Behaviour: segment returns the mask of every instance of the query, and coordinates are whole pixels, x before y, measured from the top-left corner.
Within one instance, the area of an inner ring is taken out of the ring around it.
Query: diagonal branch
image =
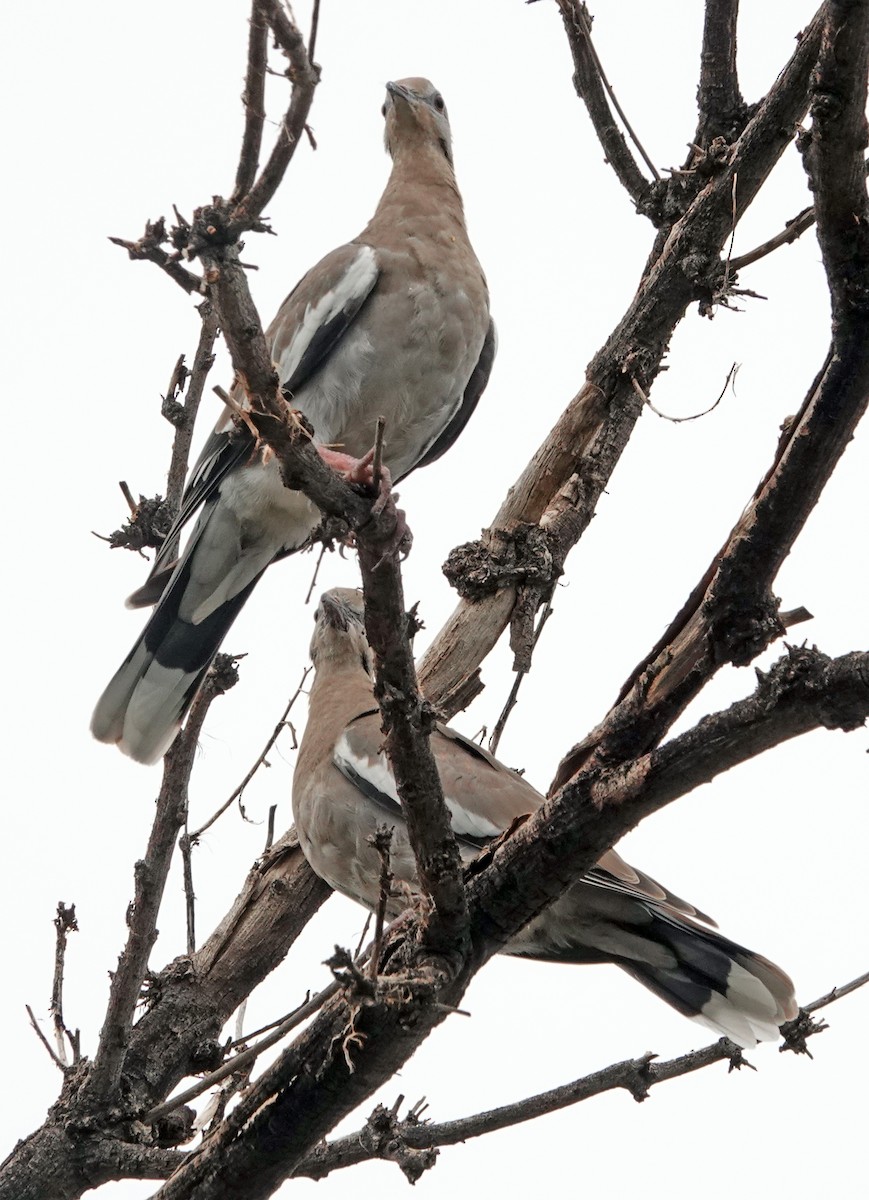
[[[721,171],[713,176],[666,237],[663,250],[647,267],[636,295],[618,326],[588,366],[587,380],[505,498],[481,544],[486,555],[523,525],[556,526],[557,551],[552,570],[560,570],[566,555],[586,529],[643,409],[633,384],[634,378],[648,396],[674,331],[693,299],[711,306],[725,276],[719,256],[733,226],[733,181],[738,173],[737,219],[747,208],[790,140],[791,132],[807,108],[807,84],[817,56],[826,9],[822,6],[788,63],[753,116]],[[458,709],[455,701],[510,621],[515,601],[515,585],[496,581],[483,597],[463,598],[420,662],[419,673],[425,694],[451,716]],[[707,263],[707,274],[697,275],[697,263]]]
[[[620,182],[640,210],[647,199],[652,185],[641,172],[614,118],[607,97],[608,93],[633,141],[651,172],[654,179],[659,180],[659,174],[636,137],[626,116],[618,106],[591,40],[591,17],[583,0],[557,0],[573,58],[575,69],[573,80],[577,92],[585,104],[601,145]]]
[[[269,26],[260,0],[254,0],[251,9],[246,80],[242,100],[245,112],[245,123],[234,188],[230,199],[231,203],[238,203],[250,190],[255,180],[261,148],[265,116],[265,87]]]
[[[123,1069],[135,1010],[147,969],[149,956],[157,937],[156,922],[178,833],[183,826],[187,809],[188,786],[201,729],[211,703],[225,688],[218,682],[219,656],[191,710],[185,727],[165,757],[163,778],[157,802],[157,810],[145,857],[135,864],[135,898],[128,911],[128,940],[112,978],[108,1005],[92,1070],[84,1089],[91,1100],[106,1099],[115,1089]]]
[[[241,196],[232,214],[233,223],[239,227],[238,232],[258,219],[281,183],[303,133],[319,78],[319,69],[311,62],[302,34],[279,0],[254,0],[252,26],[258,18],[268,23],[280,48],[288,60],[287,76],[292,80],[291,96],[287,110],[281,122],[278,137],[269,157],[259,176],[247,192]]]
[[[167,481],[165,504],[174,517],[179,510],[189,463],[190,450],[197,416],[208,374],[214,362],[214,347],[219,331],[216,315],[208,302],[204,301],[200,309],[202,323],[199,340],[187,381],[184,404],[179,403],[169,388],[163,406],[163,413],[173,426],[175,430]]]
[[[781,246],[795,241],[815,223],[815,214],[814,207],[810,206],[802,210],[794,217],[787,221],[783,230],[758,246],[742,255],[731,258],[730,263],[730,272],[735,273],[763,258]]]
[[[426,972],[408,972],[401,945],[412,951],[414,923],[402,917],[388,940],[385,971],[368,991],[335,996],[298,1040],[260,1077],[219,1129],[159,1193],[160,1200],[229,1200],[243,1181],[249,1200],[270,1195],[278,1183],[294,1171],[321,1137],[399,1067],[444,1016],[446,1005],[456,1005],[469,977],[497,948],[599,857],[603,850],[647,814],[768,747],[818,726],[856,728],[869,713],[869,654],[852,654],[832,661],[815,651],[791,651],[760,683],[753,696],[710,718],[625,770],[598,771],[574,782],[494,848],[483,870],[468,879],[468,893],[475,937],[473,965],[431,963]]]
[[[849,10],[854,29],[844,23],[834,4],[824,35],[824,51],[816,80],[812,113],[820,127],[804,152],[816,178],[818,224],[834,314],[832,343],[824,367],[780,441],[774,461],[718,555],[665,635],[627,682],[616,705],[602,724],[561,761],[552,789],[559,787],[584,764],[619,760],[652,746],[723,662],[747,663],[781,631],[771,586],[869,404],[869,359],[865,351],[869,336],[869,243],[864,165],[869,15],[861,5]],[[846,88],[850,83],[849,104],[830,112],[824,87]],[[844,68],[842,55],[830,65],[836,44],[857,48]]]
[[[687,732],[629,762],[585,767],[508,839],[494,850],[491,866],[466,885],[474,919],[504,943],[531,917],[536,916],[570,881],[585,873],[603,852],[646,817],[727,770],[787,740],[819,727],[852,730],[861,726],[869,714],[869,654],[857,652],[831,660],[816,650],[790,649],[759,682],[754,695],[708,717]]]
[[[626,1089],[638,1103],[646,1099],[653,1086],[688,1074],[722,1061],[729,1062],[729,1071],[751,1065],[729,1039],[723,1038],[712,1044],[673,1059],[660,1061],[651,1053],[617,1063],[568,1083],[522,1100],[471,1116],[441,1123],[423,1123],[413,1116],[400,1120],[379,1105],[364,1127],[348,1135],[317,1147],[297,1168],[293,1175],[319,1180],[334,1171],[378,1158],[395,1160],[412,1183],[435,1159],[421,1160],[420,1151],[452,1145],[558,1111],[615,1089]],[[806,1005],[802,1012],[813,1012],[841,998],[869,982],[868,973]],[[808,1037],[829,1028],[823,1023],[813,1023],[805,1030]]]

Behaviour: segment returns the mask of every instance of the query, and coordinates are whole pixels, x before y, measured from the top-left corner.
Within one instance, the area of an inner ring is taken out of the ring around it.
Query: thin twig
[[[67,1029],[63,1018],[63,985],[66,943],[69,933],[79,931],[74,904],[67,906],[61,901],[57,906],[56,916],[53,922],[56,930],[55,959],[50,1010],[53,1023],[58,1057],[65,1067],[67,1063],[65,1037],[69,1039],[75,1051],[75,1041]]]
[[[730,260],[731,273],[735,273],[761,259],[783,245],[788,244],[796,240],[814,224],[816,219],[814,207],[810,206],[804,209],[792,219],[787,222],[783,230],[752,250]]]
[[[852,993],[869,983],[869,970],[844,985],[832,988],[829,992],[814,1001],[802,1006],[803,1010],[810,1013],[823,1008],[847,995]]]
[[[267,834],[264,852],[270,849],[274,841],[275,821],[276,812],[277,808],[277,804],[272,804],[269,808],[268,812],[267,827]]]
[[[211,304],[205,300],[199,309],[202,320],[200,335],[192,366],[187,376],[186,396],[182,406],[169,390],[163,406],[163,415],[168,417],[175,428],[167,481],[165,504],[174,517],[179,509],[189,462],[190,450],[197,416],[208,374],[214,362],[214,345],[219,332],[217,316]],[[171,397],[174,406],[166,411]],[[181,390],[185,387],[182,381]]]
[[[488,744],[489,753],[495,754],[511,713],[516,704],[521,684],[527,673],[525,669],[516,674],[503,710],[499,716]],[[532,655],[535,650],[544,626],[552,613],[552,599],[551,594],[542,609],[532,641],[531,650]]]
[[[196,950],[195,927],[195,895],[193,887],[192,862],[192,844],[185,819],[185,831],[179,839],[179,847],[182,859],[183,884],[185,899],[186,927],[186,946],[188,956],[192,957]]]
[[[312,67],[315,65],[315,57],[316,43],[318,31],[320,7],[320,0],[314,0],[312,11],[310,35],[308,41],[308,57]]]
[[[712,412],[720,403],[739,370],[739,364],[733,363],[727,374],[724,384],[716,400],[706,410],[687,416],[677,417],[666,414],[661,411],[654,405],[637,380],[632,375],[631,379],[634,389],[645,405],[657,416],[673,423],[681,423],[695,420],[705,416]]]
[[[591,23],[586,5],[582,3],[576,7],[576,13],[580,28],[603,84],[614,108],[621,120],[625,129],[638,152],[649,169],[655,181],[660,181],[660,175],[639,139],[620,104],[608,79],[591,37]]]
[[[195,844],[201,837],[229,808],[235,801],[240,799],[248,785],[260,767],[269,765],[265,759],[283,730],[288,727],[293,730],[287,719],[291,709],[302,692],[305,681],[312,668],[308,666],[303,671],[299,685],[289,700],[279,720],[258,757],[244,778],[227,799],[212,815],[206,822],[189,835],[191,844]],[[293,749],[296,749],[296,739],[293,735]]]
[[[372,484],[375,491],[379,489],[382,473],[382,469],[384,434],[386,421],[383,415],[377,417],[376,425],[372,465]]]
[[[119,487],[127,503],[130,510],[131,516],[135,517],[138,509],[138,505],[126,481],[120,480]]]
[[[321,564],[326,551],[326,542],[321,544],[320,550],[310,584],[309,588],[304,601],[305,605],[309,605],[316,584]]]
[[[374,940],[369,963],[369,978],[376,979],[380,962],[386,912],[391,892],[393,877],[390,867],[390,858],[393,834],[393,829],[385,825],[380,825],[373,836],[367,839],[377,851],[380,859],[379,894],[376,912]]]
[[[257,0],[253,0],[251,8],[246,80],[242,100],[245,111],[245,124],[231,203],[238,204],[248,192],[254,182],[259,162],[265,116],[264,96],[268,46],[268,23]]]
[[[635,159],[614,117],[587,39],[577,17],[578,0],[557,0],[564,24],[575,67],[573,82],[577,94],[584,103],[596,134],[606,156],[606,160],[612,167],[618,179],[639,209],[647,199],[651,186]]]
[[[747,266],[752,264],[766,256],[781,246],[794,242],[816,222],[816,215],[814,205],[803,209],[794,217],[786,221],[784,229],[752,250],[731,260],[731,271],[735,273]],[[869,160],[865,160],[865,171],[869,174]]]
[[[288,1033],[321,1008],[323,1004],[339,991],[342,985],[334,979],[329,985],[303,1004],[281,1022],[272,1034],[263,1038],[260,1042],[236,1055],[221,1066],[178,1095],[151,1110],[141,1119],[144,1124],[153,1124],[173,1111],[199,1096],[217,1083],[254,1061],[261,1053],[277,1043]]]
[[[369,910],[366,915],[366,919],[358,942],[353,956],[355,961],[359,963],[362,952],[363,945],[368,934],[373,915]]]
[[[67,1065],[60,1059],[39,1027],[30,1004],[25,1005],[31,1024],[39,1039],[54,1063],[64,1074],[68,1070]]]

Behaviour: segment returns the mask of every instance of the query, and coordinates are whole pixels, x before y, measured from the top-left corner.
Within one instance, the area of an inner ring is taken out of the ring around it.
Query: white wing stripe
[[[280,358],[278,365],[280,377],[284,380],[290,379],[301,361],[317,331],[333,319],[351,302],[365,296],[372,286],[378,272],[374,248],[363,244],[343,274],[336,282],[335,286],[326,291],[316,303],[307,305],[301,323]]]
[[[367,781],[373,788],[392,799],[396,804],[400,804],[394,778],[386,754],[381,751],[375,759],[367,755],[361,757],[352,749],[346,730],[337,742],[332,760],[339,769],[346,768],[351,774]],[[453,831],[458,836],[481,838],[497,837],[503,830],[483,816],[472,812],[450,797],[445,796],[445,803],[450,814]]]

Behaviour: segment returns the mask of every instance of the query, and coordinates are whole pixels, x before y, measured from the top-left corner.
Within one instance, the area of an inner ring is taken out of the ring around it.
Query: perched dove
[[[386,417],[384,463],[394,481],[440,457],[462,431],[488,381],[496,344],[485,278],[470,243],[453,167],[450,127],[443,98],[427,79],[412,78],[388,85],[384,107],[386,144],[394,165],[373,219],[356,239],[332,251],[305,276],[285,301],[266,333],[285,393],[313,425],[317,447],[326,462],[353,477],[373,441],[377,416]],[[192,471],[177,520],[145,586],[128,601],[132,605],[158,603],[144,631],[99,700],[92,721],[93,735],[146,764],[157,760],[169,747],[227,632],[267,565],[301,546],[319,521],[319,511],[303,494],[283,487],[275,459],[254,449],[253,437],[226,412]],[[168,562],[175,534],[198,508],[202,509],[179,563]],[[243,407],[246,399],[237,384],[233,398]]]
[[[710,919],[609,850],[596,865],[508,944],[508,954],[571,963],[614,962],[676,1009],[745,1047],[777,1037],[780,1025],[798,1014],[792,982],[776,964],[718,934]],[[380,856],[368,840],[380,824],[393,827],[389,867],[397,883],[389,913],[393,917],[407,904],[407,886],[416,887],[415,863],[390,766],[382,748],[381,718],[372,691],[372,656],[364,633],[360,592],[337,588],[321,597],[311,651],[315,669],[307,726],[299,751],[293,782],[293,810],[301,846],[314,871],[334,888],[372,909],[379,903]],[[517,818],[538,809],[544,798],[525,780],[457,731],[439,726],[430,738],[453,828],[465,861],[470,861]]]

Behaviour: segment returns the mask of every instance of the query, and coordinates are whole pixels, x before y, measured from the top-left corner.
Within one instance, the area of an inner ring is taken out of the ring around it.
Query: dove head
[[[450,125],[443,97],[429,80],[417,76],[386,84],[387,96],[382,110],[385,118],[385,147],[394,161],[405,148],[412,152],[427,147],[434,148],[438,154],[442,154],[451,166],[453,161]]]
[[[315,628],[310,651],[314,667],[318,668],[328,661],[332,667],[348,660],[355,665],[361,664],[370,676],[373,669],[373,656],[365,635],[362,593],[356,589],[337,588],[322,594],[315,616]]]

